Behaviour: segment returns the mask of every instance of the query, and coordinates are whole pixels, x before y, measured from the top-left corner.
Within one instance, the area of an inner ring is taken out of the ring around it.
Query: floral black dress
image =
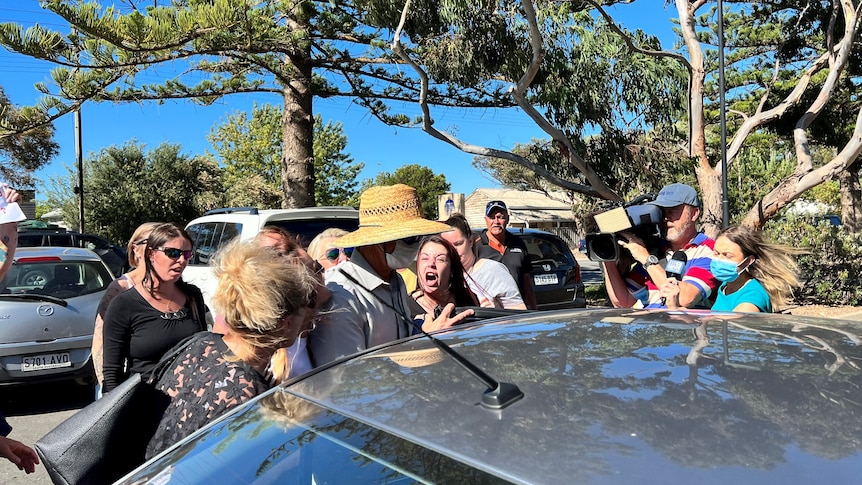
[[[208,332],[201,332],[191,341],[186,351],[175,360],[155,384],[156,388],[170,397],[170,402],[153,437],[149,443],[146,453],[147,460],[189,435],[232,408],[249,400],[269,389],[271,385],[264,376],[242,361],[236,360],[219,335]]]

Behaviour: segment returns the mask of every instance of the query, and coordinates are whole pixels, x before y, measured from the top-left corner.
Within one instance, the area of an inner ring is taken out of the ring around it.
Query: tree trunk
[[[860,184],[860,171],[862,171],[862,159],[858,159],[839,175],[841,195],[841,213],[843,226],[849,233],[858,233],[862,228],[862,184]]]
[[[289,82],[283,90],[284,110],[282,121],[283,133],[283,151],[281,173],[283,195],[282,208],[315,207],[314,182],[313,132],[314,121],[313,110],[313,96],[311,88],[312,68],[310,51],[298,48],[284,60],[293,67],[287,71],[292,73]]]

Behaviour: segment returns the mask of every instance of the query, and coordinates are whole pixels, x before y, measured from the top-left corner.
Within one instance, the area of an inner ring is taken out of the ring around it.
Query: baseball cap
[[[487,216],[495,209],[499,209],[505,212],[508,212],[507,205],[502,201],[498,200],[494,200],[489,202],[486,206],[485,215]]]
[[[675,207],[683,204],[700,207],[700,201],[695,189],[686,184],[678,183],[673,183],[662,188],[657,197],[651,204],[664,208]]]

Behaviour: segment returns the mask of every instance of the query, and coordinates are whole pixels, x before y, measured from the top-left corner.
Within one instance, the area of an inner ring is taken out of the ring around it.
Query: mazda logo
[[[45,305],[41,305],[37,308],[37,312],[39,316],[47,317],[53,315],[54,311],[54,310],[53,306]]]

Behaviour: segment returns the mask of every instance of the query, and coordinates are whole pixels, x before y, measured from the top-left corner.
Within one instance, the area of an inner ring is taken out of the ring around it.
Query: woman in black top
[[[313,271],[297,258],[282,257],[276,251],[259,245],[255,242],[234,240],[226,245],[217,253],[212,264],[219,281],[213,300],[216,312],[223,317],[227,332],[224,336],[207,332],[196,335],[188,346],[167,369],[156,384],[156,388],[169,396],[170,401],[146,453],[148,459],[190,434],[230,409],[264,392],[272,386],[271,359],[277,350],[292,345],[304,331],[308,331],[315,314],[317,280]]]
[[[205,329],[203,299],[199,288],[181,281],[181,275],[192,255],[192,242],[187,233],[175,224],[168,223],[156,226],[148,236],[144,256],[145,271],[141,284],[115,297],[111,302],[105,314],[103,326],[103,392],[109,392],[120,384],[132,373],[148,374],[164,353],[186,337]]]

